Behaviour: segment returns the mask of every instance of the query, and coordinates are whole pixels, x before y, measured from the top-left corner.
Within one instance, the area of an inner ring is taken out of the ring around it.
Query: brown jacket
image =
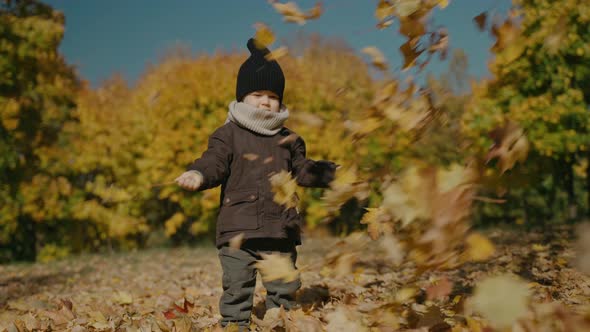
[[[300,244],[301,217],[295,208],[288,209],[274,202],[269,179],[271,175],[284,170],[290,171],[300,186],[311,187],[328,187],[333,178],[337,164],[327,161],[314,161],[306,158],[306,149],[304,140],[286,127],[273,136],[265,136],[243,128],[230,121],[216,130],[210,137],[207,150],[186,169],[196,170],[203,174],[204,181],[199,191],[222,185],[216,232],[216,246],[221,246],[240,233],[244,233],[244,239],[255,238],[281,238],[292,239],[296,244]]]

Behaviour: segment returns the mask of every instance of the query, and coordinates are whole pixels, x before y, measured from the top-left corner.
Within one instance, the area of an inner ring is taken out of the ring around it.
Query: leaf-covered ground
[[[571,227],[542,232],[491,231],[486,233],[496,245],[496,254],[488,262],[466,264],[460,269],[439,273],[422,274],[418,280],[411,280],[415,269],[410,265],[393,266],[376,241],[358,250],[353,246],[338,246],[338,238],[307,238],[299,249],[299,264],[303,286],[297,297],[303,308],[288,315],[281,311],[264,320],[264,292],[259,279],[255,296],[255,316],[252,327],[258,329],[283,328],[303,331],[375,328],[379,331],[406,329],[450,331],[452,326],[470,320],[463,307],[466,298],[470,297],[474,285],[485,276],[509,272],[527,281],[535,302],[560,302],[573,315],[587,316],[590,299],[590,277],[572,268],[574,231]],[[221,291],[221,272],[215,247],[150,250],[132,253],[107,255],[86,255],[48,264],[20,264],[0,266],[0,331],[50,330],[155,331],[196,331],[218,329],[218,301]],[[353,262],[352,273],[341,276],[336,272],[348,269],[334,264],[325,266],[339,251],[348,258],[339,263]],[[379,310],[400,297],[408,297],[403,309],[386,317]],[[407,283],[420,286],[415,293],[408,292]],[[440,282],[445,276],[449,281]],[[512,299],[506,298],[507,305]]]

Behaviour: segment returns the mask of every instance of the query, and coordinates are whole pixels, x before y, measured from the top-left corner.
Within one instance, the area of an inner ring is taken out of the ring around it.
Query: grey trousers
[[[222,246],[218,252],[223,274],[222,280],[223,292],[220,302],[221,325],[225,327],[230,322],[244,327],[249,325],[252,311],[254,293],[256,282],[257,270],[254,266],[257,260],[262,259],[261,254],[280,253],[289,254],[295,267],[297,256],[296,247],[292,241],[285,239],[254,239],[245,241],[239,249]],[[276,280],[269,282],[262,282],[267,291],[266,303],[266,310],[282,306],[287,310],[291,309],[295,303],[295,293],[301,286],[301,281],[298,279],[291,282],[285,282],[281,280]]]

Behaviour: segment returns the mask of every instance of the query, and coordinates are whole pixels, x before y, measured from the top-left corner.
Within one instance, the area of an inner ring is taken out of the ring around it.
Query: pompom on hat
[[[259,49],[256,45],[254,39],[250,38],[247,43],[247,47],[251,53],[249,58],[242,64],[238,72],[236,88],[236,101],[241,102],[245,96],[252,92],[262,90],[267,90],[276,93],[279,97],[280,104],[282,105],[283,94],[285,85],[285,80],[283,72],[280,66],[276,60],[269,61],[264,57],[271,52],[266,47]]]

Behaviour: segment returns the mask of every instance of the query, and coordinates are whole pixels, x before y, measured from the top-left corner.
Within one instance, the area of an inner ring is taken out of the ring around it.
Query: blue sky
[[[309,22],[303,26],[283,22],[281,17],[266,0],[52,0],[44,1],[64,13],[66,17],[66,30],[60,49],[69,63],[76,65],[82,77],[90,81],[94,88],[116,72],[120,73],[132,84],[137,80],[148,64],[157,62],[166,49],[180,43],[188,46],[195,54],[213,53],[217,50],[245,50],[245,43],[255,32],[253,23],[262,22],[270,26],[280,40],[292,37],[296,32],[319,33],[323,36],[340,38],[358,51],[367,46],[377,46],[387,57],[394,73],[404,63],[398,48],[404,42],[395,29],[376,30],[374,12],[377,0],[324,0],[325,13],[319,20]],[[500,14],[505,13],[510,6],[510,0],[450,0],[449,6],[443,10],[435,10],[432,20],[435,26],[444,26],[449,30],[451,48],[462,48],[468,54],[470,75],[481,77],[487,75],[487,63],[490,57],[489,50],[492,40],[487,32],[478,32],[471,19],[483,11],[490,10]],[[446,64],[433,61],[425,72],[441,73],[447,69]],[[311,8],[316,1],[298,0],[297,4],[303,9]]]

